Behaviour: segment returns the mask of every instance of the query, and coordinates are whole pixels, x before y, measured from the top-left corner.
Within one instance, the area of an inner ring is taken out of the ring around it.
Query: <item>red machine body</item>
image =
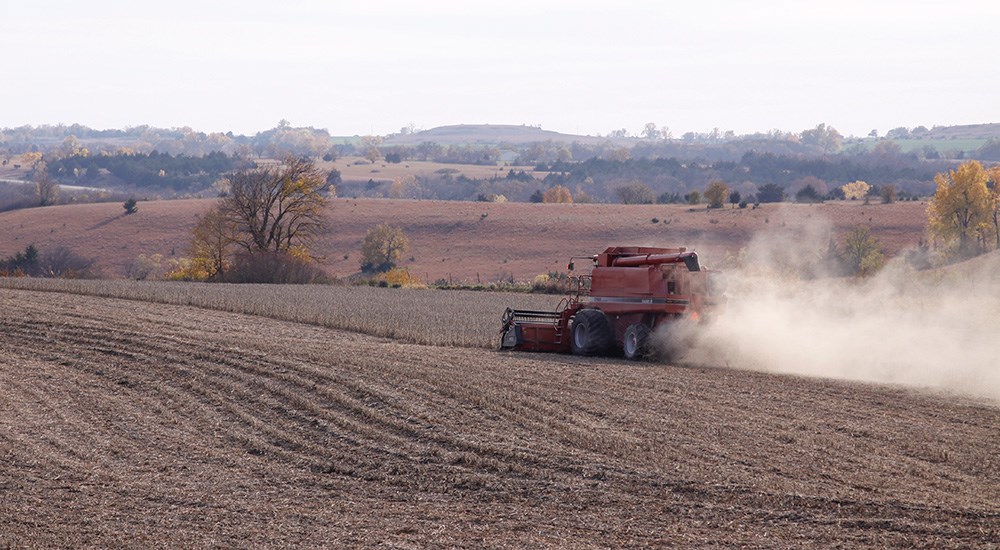
[[[682,248],[612,247],[590,258],[594,265],[590,274],[576,277],[577,290],[562,301],[555,312],[507,309],[502,320],[501,349],[574,353],[582,355],[605,355],[621,350],[627,358],[638,359],[648,354],[651,334],[662,326],[684,319],[703,322],[723,303],[718,271],[702,270],[696,252]]]

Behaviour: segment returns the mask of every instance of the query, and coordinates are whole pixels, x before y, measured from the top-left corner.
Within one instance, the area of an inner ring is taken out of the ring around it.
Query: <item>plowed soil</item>
[[[0,547],[81,546],[448,546],[477,547],[764,546],[978,547],[1000,544],[1000,409],[996,404],[902,389],[702,367],[422,346],[285,321],[171,305],[0,289]]]

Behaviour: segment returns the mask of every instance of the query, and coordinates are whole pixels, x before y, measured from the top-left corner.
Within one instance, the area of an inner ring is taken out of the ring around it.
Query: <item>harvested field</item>
[[[1000,544],[1000,410],[996,405],[902,389],[729,370],[423,346],[305,324],[190,307],[47,292],[4,289],[0,291],[0,546],[446,546],[480,547],[761,546],[979,547]]]
[[[569,255],[593,254],[619,245],[684,246],[697,249],[708,264],[719,265],[727,255],[735,256],[757,236],[774,234],[796,241],[804,234],[811,235],[809,254],[814,255],[827,250],[828,235],[840,240],[856,226],[869,226],[889,257],[917,244],[924,235],[926,204],[911,202],[869,206],[857,201],[830,202],[825,204],[763,204],[759,209],[713,209],[676,205],[564,204],[497,203],[338,198],[331,201],[329,211],[330,231],[317,241],[314,252],[323,258],[320,265],[331,274],[345,276],[358,272],[364,235],[369,228],[386,221],[402,228],[410,240],[410,250],[400,264],[427,283],[440,279],[473,283],[515,279],[523,281],[551,271],[565,271]],[[0,213],[5,239],[0,242],[0,257],[10,256],[33,243],[42,250],[64,245],[84,257],[96,258],[106,277],[122,278],[139,256],[162,255],[162,262],[188,255],[190,233],[199,216],[216,203],[214,199],[140,202],[137,214],[125,216],[120,204],[86,204],[27,209]]]
[[[199,307],[214,310],[248,314],[341,329],[413,343],[436,345],[491,348],[498,345],[500,317],[506,307],[526,309],[555,310],[563,296],[529,294],[382,288],[358,286],[351,287],[314,285],[247,285],[145,281],[0,278],[0,287],[58,292]]]

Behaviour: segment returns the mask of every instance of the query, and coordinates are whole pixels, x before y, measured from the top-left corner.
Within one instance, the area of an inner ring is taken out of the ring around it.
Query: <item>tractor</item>
[[[685,248],[665,248],[623,246],[608,248],[599,255],[572,257],[568,267],[571,274],[574,270],[574,260],[585,259],[594,264],[590,274],[572,276],[575,286],[554,311],[523,310],[507,308],[502,319],[500,350],[571,353],[586,356],[610,355],[622,352],[627,359],[637,360],[651,354],[651,337],[655,331],[670,331],[674,323],[685,322],[704,323],[724,304],[720,272],[702,269],[696,252]]]

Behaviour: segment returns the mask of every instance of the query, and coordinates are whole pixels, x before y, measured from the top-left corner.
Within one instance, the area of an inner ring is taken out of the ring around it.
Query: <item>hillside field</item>
[[[817,254],[826,250],[826,234],[842,240],[844,234],[859,225],[869,226],[890,257],[917,244],[924,234],[925,202],[865,205],[851,201],[820,204],[763,204],[760,208],[707,210],[704,206],[658,205],[496,203],[333,198],[329,210],[330,231],[322,237],[314,250],[326,270],[341,277],[358,272],[362,241],[368,228],[383,222],[401,226],[412,244],[402,264],[426,282],[441,279],[470,282],[510,279],[526,280],[551,271],[565,271],[569,255],[591,255],[613,245],[684,246],[698,250],[708,265],[719,265],[728,256],[734,256],[756,236],[765,235],[800,241],[805,233],[817,238],[809,245]],[[201,213],[209,209],[216,199],[139,202],[139,212],[127,217],[118,203],[71,205],[28,209],[0,213],[4,239],[0,240],[0,256],[9,256],[33,243],[42,249],[63,245],[84,256],[96,258],[108,277],[121,278],[137,256],[161,254],[167,260],[187,254],[190,231]]]
[[[549,172],[535,172],[533,166],[523,166],[488,164],[484,165],[445,163],[429,161],[409,160],[398,163],[390,163],[383,160],[372,163],[362,157],[348,156],[329,162],[323,161],[317,162],[317,166],[326,172],[334,168],[341,172],[342,180],[357,183],[363,183],[371,179],[377,182],[391,182],[398,178],[408,175],[421,176],[431,176],[437,173],[448,173],[455,177],[462,175],[472,179],[487,179],[495,177],[504,177],[510,170],[526,172],[537,179],[539,188],[545,187],[541,182]]]
[[[287,321],[200,308],[50,292],[0,289],[0,547],[218,546],[561,547],[984,547],[1000,544],[1000,473],[1000,409],[993,403],[903,388],[765,374],[694,364],[631,363],[621,360],[498,352],[482,348],[436,347]],[[476,308],[476,294],[467,293],[462,307]],[[389,292],[366,299],[396,301]],[[399,311],[400,315],[419,319],[421,311]],[[443,330],[429,322],[424,331]]]

